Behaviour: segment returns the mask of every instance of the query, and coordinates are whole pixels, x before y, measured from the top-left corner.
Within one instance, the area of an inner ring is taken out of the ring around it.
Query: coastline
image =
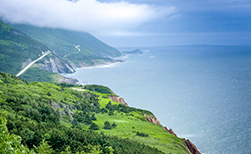
[[[113,67],[114,65],[122,63],[126,63],[128,61],[124,60],[114,60],[116,61],[101,63],[103,64],[96,64],[89,66],[85,66],[76,68],[76,70],[86,69],[103,68]],[[201,154],[197,148],[189,139],[185,138],[180,138],[182,139],[184,144],[188,151],[192,154]],[[167,127],[162,125],[160,121],[158,120],[156,116],[152,117],[146,117],[146,120],[150,122],[150,123],[157,124],[161,125],[164,130],[173,135],[177,136],[173,130],[171,128],[167,129]],[[124,59],[127,58],[127,55],[123,55],[120,59]],[[81,83],[78,82],[79,85],[83,85],[88,84],[87,82]],[[67,75],[74,74],[72,73],[67,73]],[[68,75],[67,79],[69,77]]]
[[[58,75],[62,76],[58,78],[57,81],[57,82],[61,83],[76,84],[81,85],[86,83],[80,83],[78,79],[73,78],[69,77],[66,77],[66,75],[70,75],[74,74],[77,70],[86,69],[100,68],[104,68],[111,67],[117,64],[124,63],[128,62],[125,60],[121,60],[121,59],[125,59],[126,57],[126,55],[122,55],[124,56],[117,57],[120,59],[113,59],[111,61],[102,63],[97,63],[93,65],[77,67],[74,68],[75,72],[71,73],[63,73]]]

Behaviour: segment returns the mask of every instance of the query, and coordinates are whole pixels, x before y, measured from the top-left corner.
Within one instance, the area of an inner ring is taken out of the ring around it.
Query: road
[[[35,63],[43,58],[47,55],[51,53],[49,50],[45,52],[42,56],[37,59],[33,61],[29,64],[22,70],[16,75],[17,77],[24,73],[28,68],[29,70],[29,66],[30,67]]]

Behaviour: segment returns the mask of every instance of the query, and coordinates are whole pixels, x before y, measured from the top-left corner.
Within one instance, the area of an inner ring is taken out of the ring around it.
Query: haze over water
[[[188,138],[196,145],[200,152],[208,154],[226,153],[229,154],[244,154],[251,153],[250,141],[251,137],[251,47],[231,46],[184,46],[182,47],[167,47],[146,49],[144,55],[132,55],[122,58],[128,62],[114,64],[109,67],[98,67],[78,69],[76,73],[72,74],[66,76],[78,79],[82,83],[106,85],[111,88],[114,92],[124,98],[130,106],[146,109],[151,111],[155,114],[162,124],[172,129],[179,137]]]

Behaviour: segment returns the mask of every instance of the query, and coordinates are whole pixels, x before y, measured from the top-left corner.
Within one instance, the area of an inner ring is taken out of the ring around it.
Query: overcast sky
[[[122,0],[39,0],[0,0],[0,17],[4,20],[13,23],[23,23],[46,27],[54,27],[89,32],[103,41],[115,47],[139,46],[158,46],[177,45],[200,44],[240,45],[251,45],[251,0]]]

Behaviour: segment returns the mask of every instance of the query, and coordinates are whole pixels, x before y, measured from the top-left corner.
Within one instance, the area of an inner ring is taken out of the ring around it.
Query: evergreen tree
[[[112,124],[113,129],[114,128],[118,125],[114,122],[113,124]]]
[[[91,117],[91,120],[96,121],[97,120],[94,113],[93,113]]]
[[[90,125],[89,129],[94,130],[99,130],[98,124],[97,126],[95,123],[91,123],[91,127]]]
[[[92,123],[91,118],[89,115],[90,114],[86,114],[84,121],[86,125],[88,125]]]
[[[111,129],[111,127],[110,122],[106,121],[104,123],[104,129]]]

